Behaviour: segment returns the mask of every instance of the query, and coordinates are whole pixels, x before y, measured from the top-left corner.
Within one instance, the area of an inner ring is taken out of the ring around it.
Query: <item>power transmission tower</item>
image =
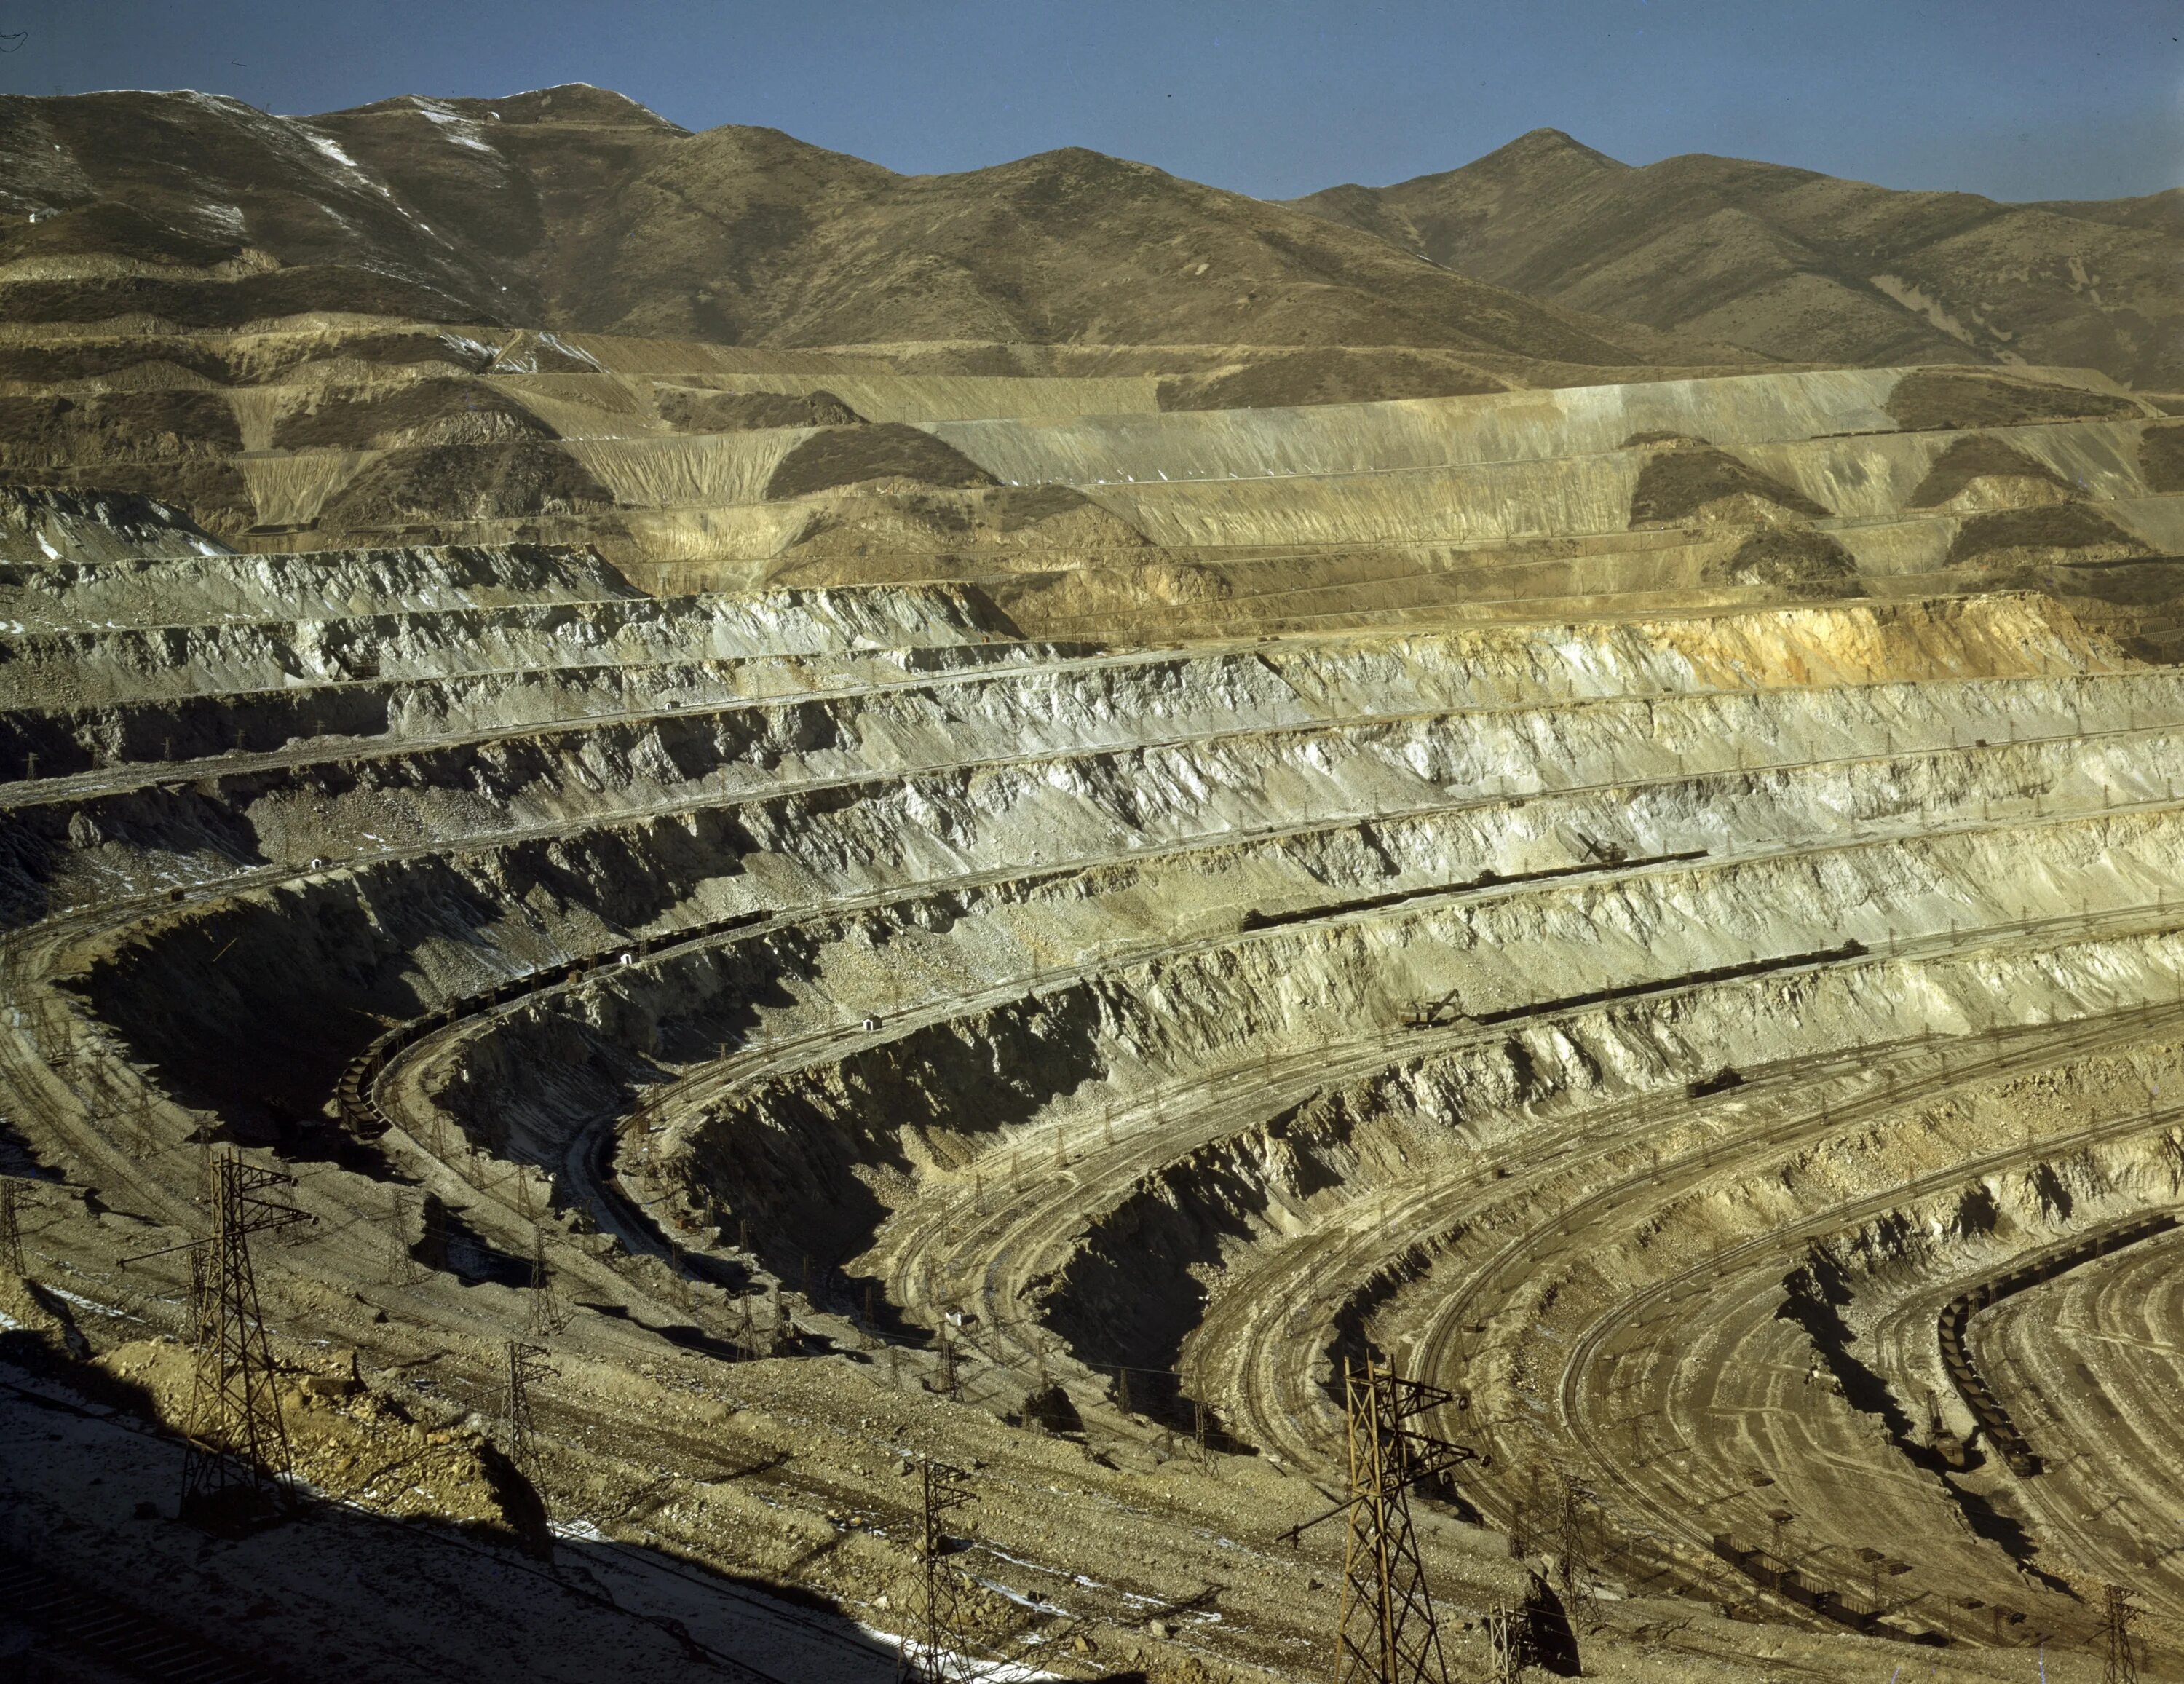
[[[1577,1486],[1564,1475],[1560,1480],[1560,1515],[1555,1565],[1557,1580],[1565,1595],[1574,1591],[1589,1566],[1586,1547],[1584,1503],[1596,1501],[1592,1493]]]
[[[1338,1514],[1348,1515],[1348,1536],[1336,1647],[1335,1684],[1446,1684],[1448,1671],[1407,1507],[1409,1488],[1477,1458],[1473,1450],[1405,1425],[1429,1411],[1457,1402],[1455,1393],[1399,1375],[1392,1361],[1380,1366],[1368,1356],[1361,1365],[1345,1364],[1350,1495],[1341,1504],[1284,1534],[1293,1542],[1304,1531]]]
[[[1533,1541],[1530,1528],[1531,1520],[1540,1504],[1540,1470],[1535,1463],[1529,1469],[1525,1492],[1523,1495],[1513,1497],[1507,1531],[1509,1555],[1513,1559],[1522,1560],[1529,1554]]]
[[[978,1674],[969,1655],[956,1575],[943,1561],[954,1547],[942,1529],[947,1513],[976,1500],[970,1492],[967,1475],[961,1469],[927,1457],[922,1459],[921,1563],[923,1582],[923,1603],[913,1639],[905,1640],[899,1654],[898,1681],[916,1680],[924,1684],[970,1684]]]
[[[191,1350],[194,1352],[203,1348],[212,1337],[212,1305],[209,1290],[209,1245],[202,1241],[190,1246],[188,1254],[190,1277],[188,1307]]]
[[[951,1400],[960,1400],[961,1383],[958,1363],[958,1352],[951,1333],[950,1324],[944,1318],[939,1330],[939,1391]]]
[[[148,1080],[137,1085],[131,1110],[131,1127],[136,1156],[142,1157],[149,1156],[159,1148],[159,1142],[153,1119],[153,1098],[152,1087]]]
[[[2103,1630],[2105,1650],[2103,1684],[2137,1684],[2138,1676],[2130,1626],[2137,1612],[2129,1601],[2127,1591],[2114,1584],[2104,1586],[2103,1603]]]
[[[1349,1531],[1337,1652],[1336,1680],[1395,1684],[1446,1678],[1446,1667],[1407,1504],[1409,1485],[1422,1475],[1412,1462],[1432,1458],[1442,1448],[1440,1440],[1414,1443],[1401,1423],[1451,1396],[1421,1398],[1418,1383],[1401,1381],[1392,1368],[1377,1369],[1369,1356],[1361,1368],[1346,1367],[1350,1478]]]
[[[1491,1684],[1518,1684],[1524,1659],[1524,1625],[1518,1615],[1504,1606],[1496,1606],[1487,1614],[1486,1627],[1489,1644]]]
[[[734,1341],[743,1361],[756,1360],[761,1355],[759,1334],[754,1313],[752,1294],[746,1293],[738,1300],[738,1313]],[[772,1354],[770,1349],[764,1354]]]
[[[543,1227],[534,1224],[529,1286],[531,1296],[530,1331],[536,1335],[550,1337],[566,1330],[573,1314],[554,1286],[545,1252]]]
[[[546,1361],[548,1353],[543,1347],[512,1340],[508,1341],[505,1408],[510,1432],[510,1458],[535,1487],[538,1469],[535,1425],[529,1390],[536,1380],[554,1376],[559,1372]]]
[[[394,1256],[389,1283],[398,1286],[413,1285],[425,1277],[426,1272],[420,1266],[407,1239],[410,1203],[399,1186],[390,1190],[390,1227],[394,1243]]]
[[[0,1176],[0,1261],[20,1279],[28,1280],[28,1270],[21,1241],[17,1183],[12,1176]]]
[[[212,1237],[192,1254],[193,1316],[197,1337],[196,1370],[181,1506],[183,1515],[241,1524],[277,1509],[288,1501],[283,1483],[292,1473],[292,1461],[248,1245],[250,1234],[285,1229],[311,1219],[305,1213],[259,1196],[271,1187],[293,1185],[292,1176],[252,1165],[230,1151],[212,1163]]]

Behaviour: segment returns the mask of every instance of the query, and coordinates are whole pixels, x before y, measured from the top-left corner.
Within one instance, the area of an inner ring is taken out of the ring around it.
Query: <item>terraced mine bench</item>
[[[1980,1311],[2092,1261],[2176,1228],[2177,1219],[2165,1212],[2120,1223],[2068,1245],[2046,1252],[1978,1283],[1952,1298],[1938,1315],[1937,1333],[1944,1368],[1957,1391],[2014,1475],[2028,1480],[2042,1472],[2042,1460],[1978,1369],[1967,1338],[1971,1318]]]
[[[309,1272],[267,1252],[277,1336],[372,1347],[490,1414],[521,1299],[542,1169],[610,1235],[666,1241],[640,1257],[581,1232],[554,1243],[565,1308],[538,1429],[578,1475],[561,1500],[620,1502],[623,1446],[676,1491],[645,1522],[705,1559],[793,1532],[808,1497],[827,1532],[787,1571],[822,1573],[854,1499],[860,1549],[904,1528],[897,1484],[842,1474],[845,1444],[967,1443],[994,1469],[997,1578],[1067,1557],[1039,1596],[1129,1613],[1153,1558],[1224,1583],[1220,1642],[1276,1671],[1318,1642],[1310,1589],[1252,1529],[1342,1464],[1329,1357],[1361,1343],[1418,1352],[1493,1446],[1465,1501],[1510,1517],[1529,1464],[1576,1469],[1664,1584],[1709,1590],[1706,1528],[1764,1525],[1750,1466],[1763,1464],[1812,1547],[1734,1559],[1774,1616],[1815,1631],[1884,1629],[1825,1564],[1895,1527],[1939,1630],[1988,1642],[1960,1598],[2020,1599],[2022,1559],[1882,1430],[1847,1352],[1890,1386],[1930,1361],[1931,1298],[1898,1339],[1888,1236],[1970,1231],[1942,1209],[1975,1164],[2029,1230],[2046,1220],[2014,1179],[2054,1150],[2100,1158],[2098,1209],[2132,1219],[2151,1122],[2109,1104],[2049,1117],[2011,1083],[2099,1085],[2113,1059],[2160,1060],[2177,1014],[2176,777],[2184,772],[2184,681],[1984,567],[2039,533],[1988,517],[2083,469],[2059,533],[2151,571],[2169,521],[2141,402],[2064,381],[2005,382],[2074,413],[2012,427],[2014,457],[1897,422],[1911,374],[1865,371],[1234,415],[920,418],[876,439],[835,416],[712,439],[533,438],[524,461],[591,464],[622,503],[552,517],[628,564],[551,545],[234,555],[148,513],[120,536],[81,505],[35,494],[0,511],[73,560],[3,572],[8,767],[50,774],[0,802],[9,1006],[0,1043],[10,1117],[125,1223],[192,1230],[203,1125],[332,1112],[364,1150],[313,1161]],[[1235,1436],[1188,1469],[1110,1375],[1158,1372]],[[384,494],[398,471],[337,449],[249,466],[267,496]],[[1492,1605],[1507,1559],[1449,1528],[1427,1545],[1439,1592]],[[416,1185],[505,1266],[465,1271],[408,1241]],[[717,1320],[768,1304],[812,1335],[727,1371]],[[112,1235],[73,1218],[38,1230],[95,1295]],[[857,1278],[865,1317],[794,1299],[800,1257]],[[1010,1429],[1034,1391],[1067,1402],[1084,1450]],[[1809,1320],[1784,1317],[1786,1277],[1819,1257]],[[631,580],[764,588],[664,601]],[[663,1430],[686,1401],[733,1393],[736,1410]],[[827,481],[852,460],[952,476]],[[923,520],[983,536],[912,553]],[[732,1258],[697,1212],[750,1227]]]
[[[335,1090],[338,1120],[360,1141],[382,1138],[393,1125],[372,1091],[376,1080],[400,1053],[431,1034],[452,1028],[463,1020],[578,982],[604,970],[632,965],[657,955],[696,948],[733,931],[766,922],[766,913],[738,913],[663,935],[634,938],[605,953],[581,956],[485,990],[449,998],[433,1013],[408,1020],[376,1038],[364,1053],[345,1068]]]

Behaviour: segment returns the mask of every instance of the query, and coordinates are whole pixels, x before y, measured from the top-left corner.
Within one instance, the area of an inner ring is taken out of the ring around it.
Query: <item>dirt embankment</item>
[[[2098,418],[2132,419],[2145,413],[2131,398],[2076,387],[2022,380],[1965,369],[1919,369],[1905,375],[1891,394],[1886,408],[1897,425],[1908,430],[1958,430],[1988,427],[2006,427],[2037,421]]]
[[[1641,435],[1629,442],[1650,447],[1631,497],[1629,523],[1633,530],[1678,524],[1698,518],[1764,517],[1824,519],[1830,511],[1732,454],[1704,441],[1676,436]]]

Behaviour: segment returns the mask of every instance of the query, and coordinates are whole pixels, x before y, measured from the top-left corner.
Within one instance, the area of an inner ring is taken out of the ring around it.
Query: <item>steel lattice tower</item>
[[[28,1269],[21,1241],[17,1185],[14,1177],[0,1175],[0,1265],[4,1265],[20,1278],[28,1280]]]
[[[252,1165],[230,1152],[213,1161],[209,1191],[212,1205],[212,1237],[192,1254],[193,1320],[196,1336],[196,1368],[181,1508],[185,1516],[248,1520],[286,1505],[292,1460],[249,1252],[249,1234],[287,1227],[309,1219],[304,1213],[258,1196],[270,1188],[292,1185],[293,1177]]]
[[[2127,1592],[2121,1586],[2111,1584],[2104,1586],[2103,1603],[2103,1630],[2104,1647],[2103,1684],[2137,1684],[2138,1675],[2130,1625],[2137,1611],[2130,1603]]]
[[[1336,1684],[1446,1684],[1448,1670],[1407,1506],[1409,1487],[1473,1457],[1471,1451],[1405,1425],[1428,1411],[1454,1402],[1453,1393],[1398,1376],[1392,1362],[1377,1366],[1369,1356],[1361,1366],[1345,1365],[1349,1466],[1348,1531],[1334,1675]]]
[[[530,1331],[536,1335],[550,1337],[566,1330],[572,1314],[553,1284],[552,1273],[547,1259],[543,1227],[534,1223],[529,1285],[531,1298]]]
[[[510,1459],[535,1487],[538,1471],[535,1422],[529,1391],[533,1381],[553,1376],[558,1372],[545,1361],[548,1352],[541,1347],[510,1340],[507,1344],[507,1363],[505,1409],[510,1432]]]
[[[1574,1591],[1587,1568],[1583,1503],[1592,1495],[1579,1487],[1565,1475],[1560,1480],[1560,1508],[1555,1564],[1557,1578],[1565,1596]]]
[[[968,1476],[961,1469],[928,1458],[922,1459],[921,1469],[922,1521],[920,1538],[924,1599],[914,1639],[905,1638],[899,1655],[898,1679],[922,1681],[924,1684],[970,1684],[977,1676],[963,1629],[959,1591],[955,1573],[943,1564],[950,1545],[942,1526],[949,1511],[975,1500],[968,1490]]]
[[[1486,1621],[1492,1684],[1516,1684],[1521,1675],[1524,1651],[1522,1620],[1507,1607],[1496,1607],[1489,1612]]]

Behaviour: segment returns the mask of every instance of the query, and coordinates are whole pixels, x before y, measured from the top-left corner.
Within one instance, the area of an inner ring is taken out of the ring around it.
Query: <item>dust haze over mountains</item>
[[[1969,195],[1899,192],[1766,164],[1688,156],[1635,170],[1545,130],[1462,168],[1379,189],[1337,186],[1284,206],[1190,182],[1146,166],[1072,148],[954,176],[908,176],[766,130],[730,125],[693,135],[616,94],[578,85],[488,100],[400,98],[309,119],[274,118],[232,99],[194,94],[110,93],[0,101],[0,319],[81,323],[136,315],[198,328],[329,309],[772,346],[961,341],[993,344],[1412,347],[1477,360],[1468,373],[1412,359],[1382,395],[1480,388],[1479,372],[1514,357],[1595,368],[1945,361],[2083,365],[2142,389],[2184,386],[2176,274],[2184,251],[2184,194],[2088,204],[2003,206]]]

